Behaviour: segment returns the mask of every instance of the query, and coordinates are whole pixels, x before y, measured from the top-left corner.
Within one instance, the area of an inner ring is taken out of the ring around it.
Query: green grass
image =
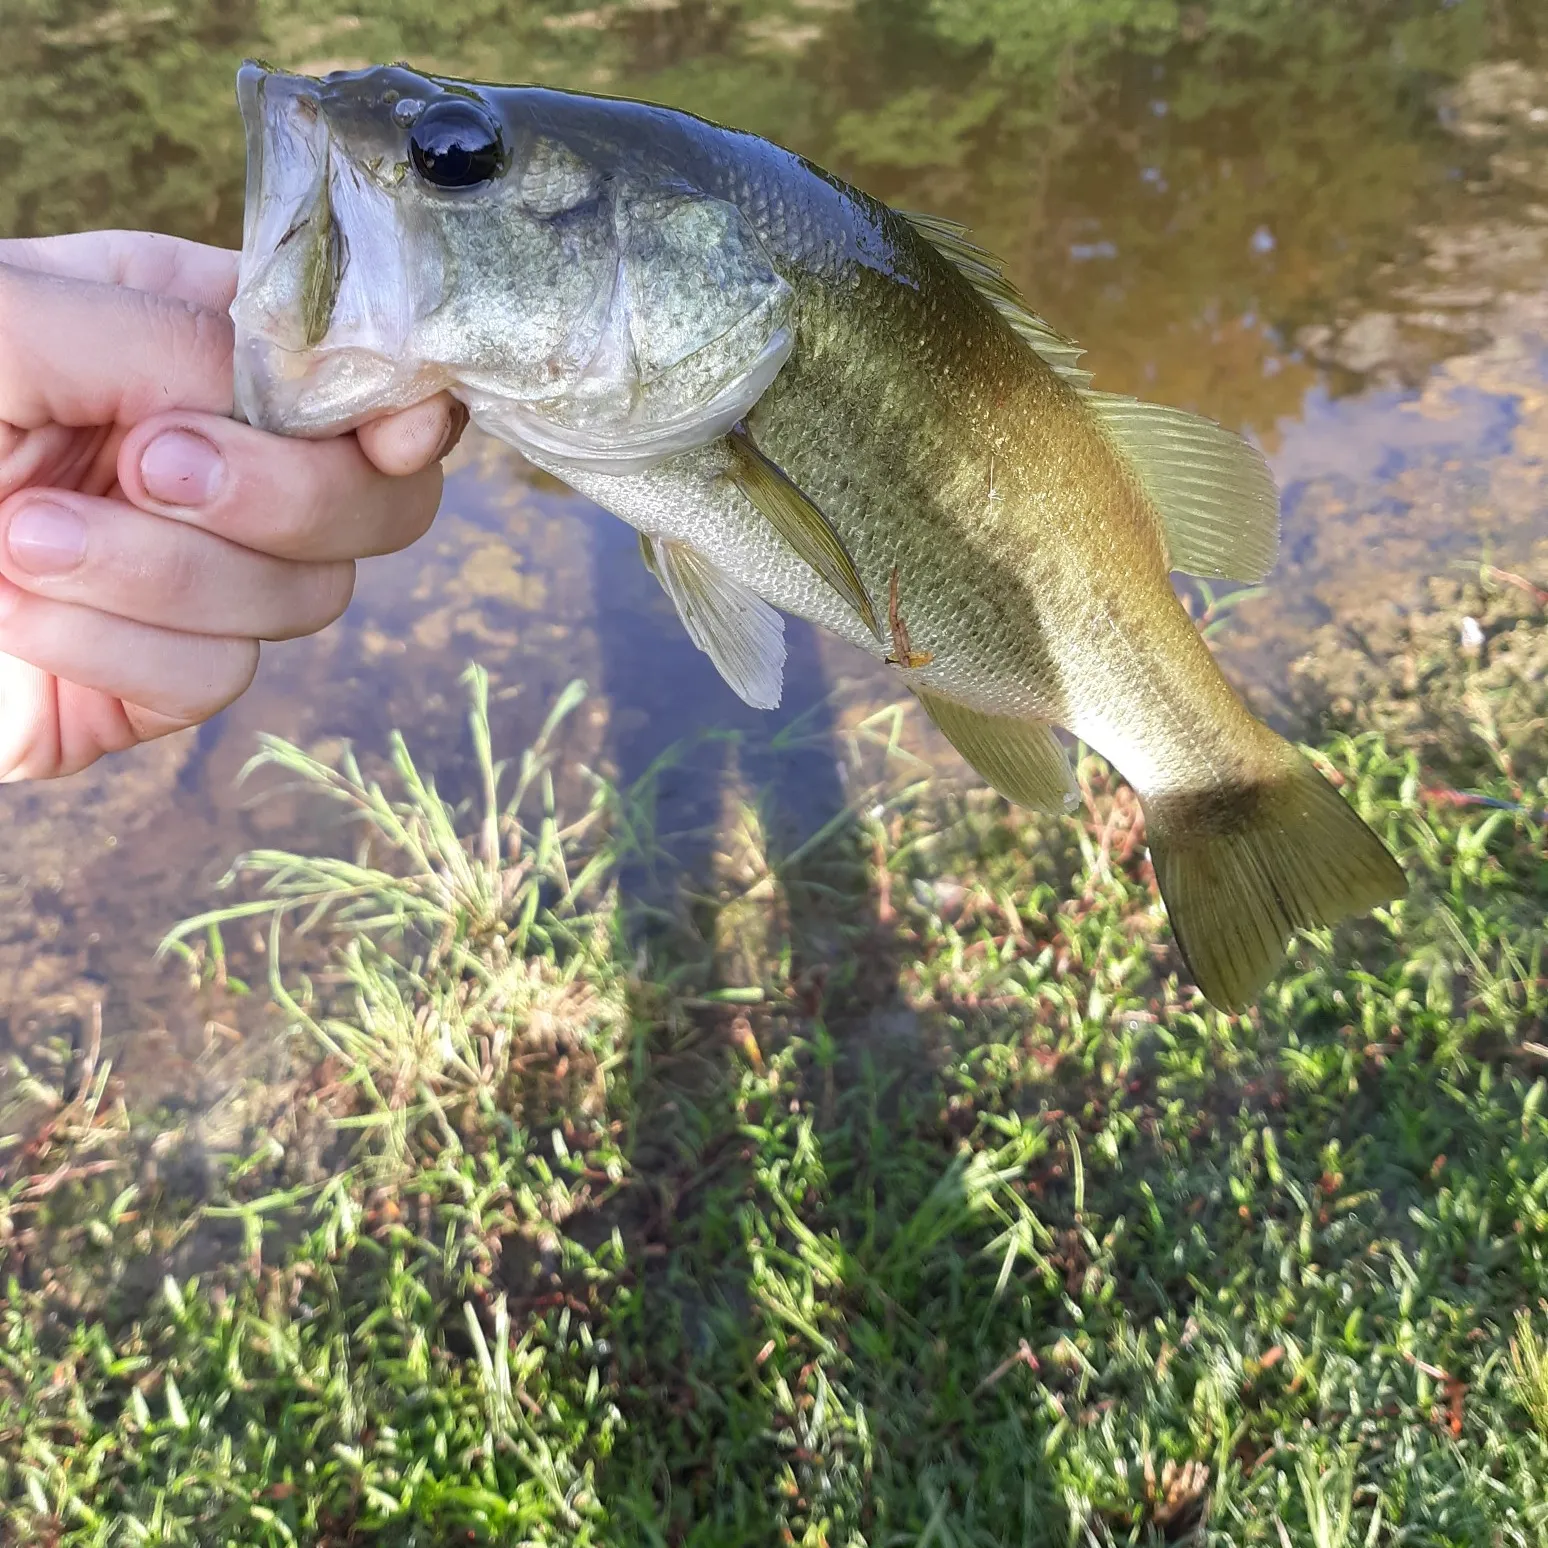
[[[631,903],[617,877],[656,854],[650,788],[607,789],[570,824],[554,812],[550,730],[512,769],[494,763],[482,680],[471,681],[481,797],[453,811],[396,743],[389,788],[273,741],[261,756],[340,805],[355,841],[346,858],[257,853],[236,869],[242,901],[176,932],[192,980],[266,974],[291,1069],[234,1097],[218,1146],[193,1123],[124,1110],[98,1050],[14,1074],[0,1165],[0,1511],[15,1544],[908,1544],[1536,1544],[1548,1539],[1548,1088],[1543,613],[1536,593],[1487,575],[1429,608],[1351,693],[1343,657],[1318,681],[1335,722],[1317,756],[1408,867],[1407,901],[1297,946],[1292,965],[1249,1016],[1221,1017],[1179,979],[1132,796],[1095,757],[1081,760],[1085,812],[1060,822],[931,782],[902,749],[902,710],[873,717],[850,741],[852,807],[794,854],[770,853],[768,812],[750,802],[680,908]],[[1450,644],[1463,611],[1485,625],[1481,655]]]

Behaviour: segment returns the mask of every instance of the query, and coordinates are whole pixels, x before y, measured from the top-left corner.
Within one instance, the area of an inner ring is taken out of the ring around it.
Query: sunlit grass
[[[555,810],[552,761],[575,690],[515,767],[495,762],[483,679],[471,677],[477,798],[454,810],[396,741],[387,785],[271,741],[261,756],[350,819],[347,857],[252,854],[233,873],[239,900],[168,938],[196,979],[261,967],[293,1060],[290,1083],[246,1094],[239,1140],[204,1155],[190,1126],[123,1111],[99,1050],[86,1048],[11,1081],[28,1112],[0,1158],[0,1506],[16,1543],[919,1545],[1540,1543],[1548,1532],[1548,1056],[1543,963],[1548,767],[1517,725],[1541,713],[1542,680],[1492,659],[1431,673],[1423,738],[1408,746],[1354,716],[1315,755],[1405,860],[1409,899],[1307,941],[1253,1013],[1221,1017],[1183,981],[1151,880],[1138,804],[1096,758],[1080,762],[1085,810],[1062,823],[928,781],[904,750],[902,710],[873,716],[846,743],[850,804],[818,834],[781,853],[757,804],[732,815],[711,873],[693,878],[680,909],[635,907],[617,887],[621,866],[671,871],[655,826],[652,783],[596,794],[575,822]],[[1502,637],[1541,610],[1495,591],[1465,602]],[[1403,723],[1401,693],[1370,711]],[[1446,782],[1426,762],[1445,736]]]

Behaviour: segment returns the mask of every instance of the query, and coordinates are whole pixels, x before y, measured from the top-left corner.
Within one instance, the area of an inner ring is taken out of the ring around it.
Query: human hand
[[[236,286],[236,253],[147,233],[97,232],[48,239],[0,241],[0,782],[75,773],[102,756],[204,721],[244,691],[256,670],[260,643],[317,632],[341,614],[352,595],[355,560],[405,547],[428,529],[441,495],[440,461],[467,422],[461,406],[442,396],[328,441],[274,437],[232,419],[232,329],[226,314]]]

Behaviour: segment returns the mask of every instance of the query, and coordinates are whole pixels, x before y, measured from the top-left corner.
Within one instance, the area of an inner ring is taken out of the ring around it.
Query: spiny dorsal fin
[[[1051,327],[1045,320],[1033,312],[1004,274],[1002,262],[970,240],[962,224],[937,216],[899,211],[915,230],[943,254],[1006,320],[1013,330],[1063,379],[1079,389],[1091,381],[1091,373],[1080,368],[1077,363],[1084,350]]]
[[[1202,577],[1258,582],[1271,570],[1277,557],[1279,501],[1274,479],[1260,451],[1210,420],[1174,408],[1089,390],[1082,393],[1134,469],[1161,518],[1171,568]]]
[[[727,437],[733,458],[730,477],[742,494],[755,506],[800,557],[858,613],[868,628],[880,638],[877,613],[843,542],[823,512],[788,476],[758,448],[744,425],[738,423]]]
[[[993,788],[1012,802],[1056,815],[1067,814],[1079,800],[1068,755],[1046,722],[990,714],[970,708],[944,696],[915,688],[915,692],[931,720],[964,759]]]
[[[673,602],[692,642],[709,656],[726,681],[747,704],[760,709],[775,709],[781,700],[785,652],[782,617],[774,608],[688,545],[671,540],[653,539],[641,534],[641,555]]]

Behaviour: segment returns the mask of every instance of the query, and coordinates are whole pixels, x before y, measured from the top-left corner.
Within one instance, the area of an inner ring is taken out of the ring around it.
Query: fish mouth
[[[263,82],[273,71],[270,67],[255,60],[244,60],[238,71],[236,86],[237,101],[244,128],[246,151],[246,187],[250,195],[261,186],[263,165],[262,128],[263,102]],[[244,249],[249,245],[253,231],[255,208],[254,201],[249,197],[244,212]]]
[[[304,204],[326,195],[328,180],[328,130],[322,111],[320,82],[273,69],[257,61],[247,60],[237,74],[237,96],[245,131],[247,159],[242,262],[245,279],[265,256],[280,247]]]
[[[347,246],[335,216],[331,197],[328,134],[317,82],[246,60],[237,74],[237,96],[245,130],[247,187],[237,293],[230,310],[237,332],[235,399],[238,412],[252,423],[274,429],[274,404],[284,385],[299,383],[309,372],[308,356],[326,337],[347,262]]]
[[[302,435],[325,435],[353,427],[380,412],[421,400],[439,388],[405,358],[414,317],[439,290],[440,265],[433,253],[417,252],[413,277],[407,272],[401,211],[392,195],[339,140],[330,113],[330,81],[277,70],[251,59],[240,67],[235,87],[247,143],[247,187],[238,289],[230,311],[236,330],[234,398],[238,414],[260,428]]]
[[[246,180],[247,198],[244,213],[243,248],[245,257],[253,245],[256,233],[258,202],[255,196],[263,187],[264,155],[264,115],[265,81],[280,74],[266,64],[250,59],[244,61],[238,71],[236,89],[238,104],[244,127],[246,150]]]

